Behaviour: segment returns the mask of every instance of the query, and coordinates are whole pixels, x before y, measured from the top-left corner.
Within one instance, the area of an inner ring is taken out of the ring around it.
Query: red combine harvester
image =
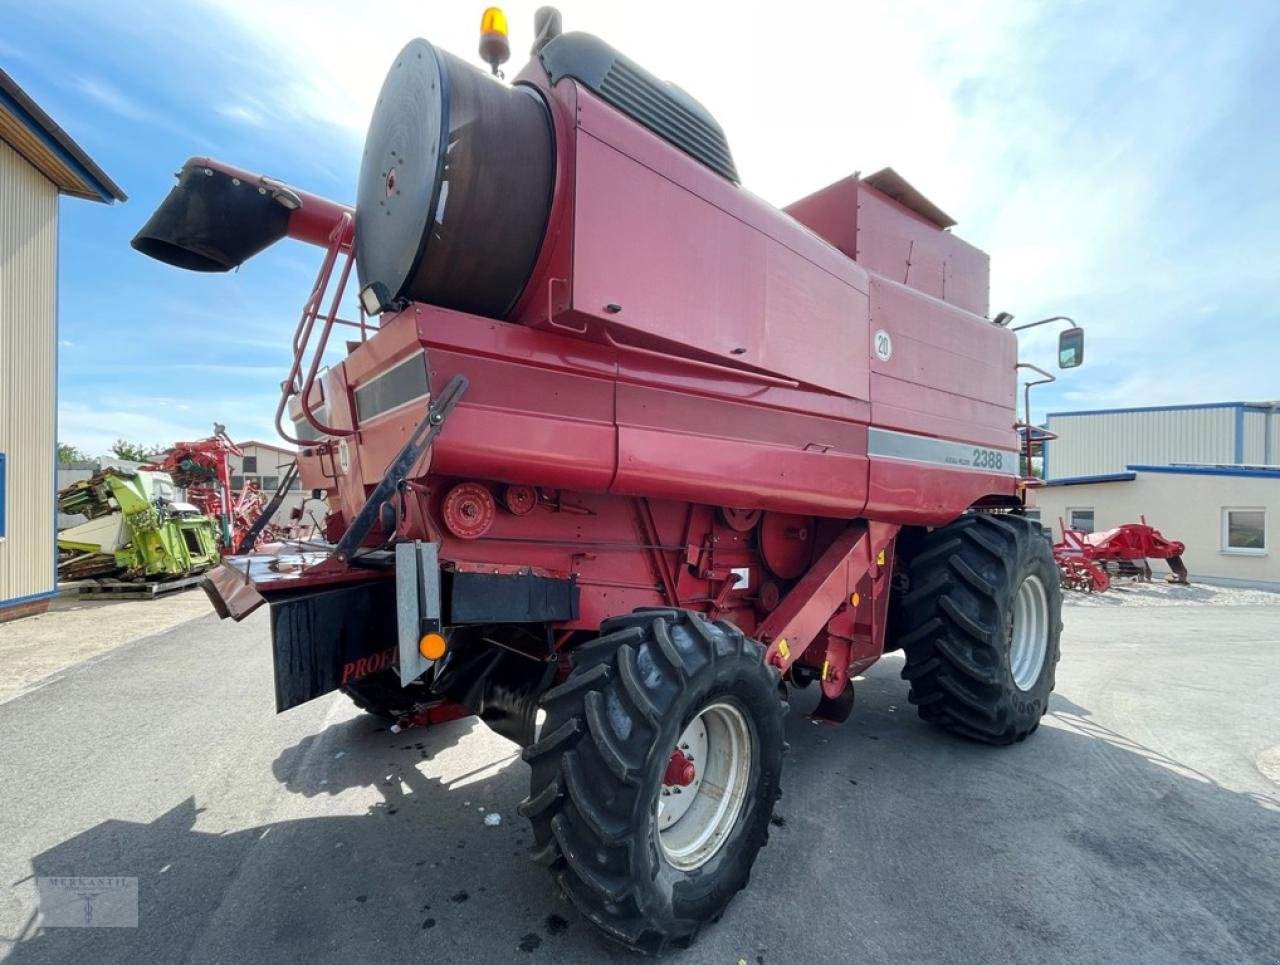
[[[1189,584],[1189,574],[1181,558],[1186,544],[1165,538],[1159,531],[1147,524],[1144,515],[1139,524],[1128,523],[1096,534],[1067,528],[1063,519],[1058,520],[1064,539],[1053,546],[1053,554],[1059,568],[1062,588],[1086,592],[1104,592],[1109,589],[1113,578],[1121,577],[1149,583],[1153,577],[1148,559],[1161,559],[1166,561],[1171,571],[1165,582],[1184,585]]]
[[[742,188],[721,127],[700,103],[588,34],[560,32],[558,13],[540,10],[532,59],[508,86],[420,39],[408,43],[390,68],[369,128],[354,209],[210,159],[191,159],[133,246],[192,271],[227,271],[286,235],[324,248],[323,264],[299,322],[276,424],[298,447],[303,484],[328,494],[327,550],[229,558],[208,582],[215,608],[233,620],[270,605],[279,711],[340,688],[371,713],[420,724],[470,713],[522,746],[533,778],[520,812],[533,823],[534,853],[585,916],[618,941],[649,952],[685,943],[745,885],[779,793],[787,685],[820,687],[816,717],[839,722],[852,710],[854,679],[888,650],[903,649],[911,699],[924,719],[991,745],[1024,740],[1045,714],[1059,653],[1061,591],[1050,545],[1021,514],[1016,392],[1021,364],[1009,315],[988,318],[988,257],[950,232],[951,220],[892,170],[846,178],[779,211]],[[1075,326],[1060,335],[1060,366],[1080,364],[1084,334]],[[321,372],[335,326],[352,333],[349,354]],[[481,45],[496,73],[507,41],[495,28]],[[353,266],[358,280],[359,313],[339,316]]]

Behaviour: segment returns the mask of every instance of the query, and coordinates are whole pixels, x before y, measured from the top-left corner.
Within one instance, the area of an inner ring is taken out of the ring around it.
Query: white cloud
[[[58,417],[58,440],[93,455],[107,454],[112,443],[121,438],[147,446],[165,446],[177,441],[203,438],[210,435],[214,421],[225,423],[233,439],[276,440],[276,434],[271,419],[275,409],[275,400],[265,396],[222,398],[177,398],[173,397],[106,394],[91,401],[69,398],[60,399]]]
[[[269,123],[260,108],[253,107],[238,103],[222,105],[216,108],[217,112],[227,118],[257,128],[266,128]]]
[[[118,89],[106,80],[96,77],[79,77],[77,83],[79,91],[109,110],[129,120],[142,121],[154,121],[155,115],[141,104]]]

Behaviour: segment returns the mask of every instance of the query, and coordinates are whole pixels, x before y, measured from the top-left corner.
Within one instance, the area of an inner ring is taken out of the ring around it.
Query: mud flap
[[[416,541],[396,544],[396,600],[398,655],[398,670],[401,686],[407,686],[419,677],[432,665],[432,661],[421,655],[419,644],[424,633],[440,631],[441,602],[438,554],[438,543]]]
[[[390,579],[346,584],[340,587],[297,591],[270,600],[277,712],[281,712],[330,692],[349,682],[398,665],[395,584]]]

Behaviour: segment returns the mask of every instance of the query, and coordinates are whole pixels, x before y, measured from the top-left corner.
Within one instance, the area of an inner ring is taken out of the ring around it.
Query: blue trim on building
[[[1078,485],[1126,481],[1133,481],[1136,477],[1136,472],[1128,472],[1086,476],[1066,477],[1062,479],[1046,481],[1045,487]]]
[[[76,174],[87,188],[97,194],[104,203],[111,203],[115,198],[114,194],[90,171],[58,142],[50,136],[44,127],[16,100],[0,88],[0,105],[20,120],[27,129]]]
[[[1139,407],[1053,412],[1047,414],[1046,419],[1056,417],[1119,414],[1173,411],[1187,411],[1245,407],[1245,402],[1228,402],[1174,405],[1166,406]],[[1261,408],[1265,410],[1265,407],[1248,406],[1248,408]]]
[[[1280,469],[1221,466],[1186,466],[1128,465],[1127,469],[1134,472],[1194,475],[1225,476],[1264,479],[1280,479]]]
[[[12,607],[45,599],[49,599],[57,596],[59,592],[55,589],[50,591],[0,601],[0,609]]]

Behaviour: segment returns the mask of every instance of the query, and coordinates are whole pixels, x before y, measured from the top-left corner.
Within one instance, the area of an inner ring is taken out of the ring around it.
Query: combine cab
[[[227,558],[207,583],[218,613],[236,620],[269,606],[279,711],[340,688],[362,707],[407,725],[472,714],[523,747],[532,782],[521,812],[533,823],[534,853],[587,918],[616,940],[646,951],[684,944],[742,888],[767,832],[782,773],[784,701],[791,685],[818,685],[817,717],[838,723],[853,709],[853,680],[889,649],[903,649],[911,699],[924,719],[985,744],[1012,744],[1032,734],[1046,710],[1059,654],[1061,589],[1049,545],[1022,515],[1016,403],[1020,367],[1010,315],[988,316],[988,257],[952,233],[952,219],[892,170],[846,178],[779,211],[742,188],[724,131],[702,104],[592,36],[559,31],[559,14],[542,9],[531,61],[506,85],[423,40],[411,40],[392,63],[370,124],[353,208],[208,158],[192,158],[133,246],[191,271],[227,271],[285,236],[320,246],[324,258],[296,329],[276,425],[297,446],[302,485],[326,493],[328,546]],[[484,50],[496,73],[506,45],[500,18],[488,17]],[[1063,332],[1062,366],[1080,363],[1081,331]],[[350,352],[326,370],[321,360],[340,329]]]

